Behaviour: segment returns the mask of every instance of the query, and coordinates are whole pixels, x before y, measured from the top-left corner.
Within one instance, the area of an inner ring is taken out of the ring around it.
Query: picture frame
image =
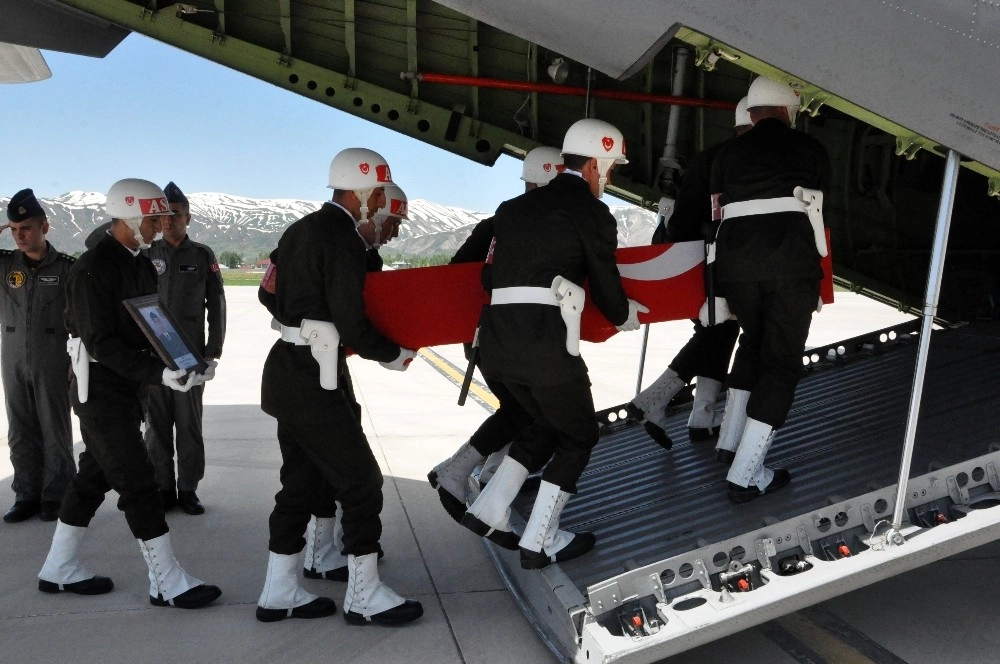
[[[208,364],[188,338],[156,294],[124,299],[123,304],[165,364],[171,369],[182,369],[189,373],[204,373],[208,368]]]

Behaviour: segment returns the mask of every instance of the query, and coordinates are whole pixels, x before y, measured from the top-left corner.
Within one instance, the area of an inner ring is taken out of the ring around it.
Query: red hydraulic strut
[[[520,81],[437,73],[401,72],[401,78],[405,80],[415,79],[427,83],[468,86],[527,92],[534,92],[574,96],[587,96],[587,88],[561,85],[550,83]],[[636,102],[695,107],[723,110],[734,110],[737,103],[726,101],[712,100],[647,93],[600,89],[590,89],[590,97]]]

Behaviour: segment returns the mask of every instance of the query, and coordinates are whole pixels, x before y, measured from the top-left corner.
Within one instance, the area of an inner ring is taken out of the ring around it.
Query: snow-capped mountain
[[[192,217],[188,233],[194,240],[208,245],[218,254],[227,251],[240,252],[248,261],[265,254],[276,246],[282,232],[289,224],[320,207],[323,202],[286,199],[251,199],[219,193],[198,193],[189,195]],[[385,253],[419,257],[452,255],[464,241],[474,225],[493,213],[475,212],[418,199],[409,203],[410,218],[401,228],[399,237],[386,246]],[[98,193],[73,191],[58,197],[39,200],[47,213],[50,224],[48,239],[59,251],[74,254],[84,251],[84,241],[95,228],[107,220],[104,211],[105,195]],[[633,206],[611,207],[618,222],[618,237],[620,246],[648,245],[655,223],[655,214]],[[15,246],[8,233],[0,234],[0,249]],[[9,198],[0,197],[0,203],[5,209]]]

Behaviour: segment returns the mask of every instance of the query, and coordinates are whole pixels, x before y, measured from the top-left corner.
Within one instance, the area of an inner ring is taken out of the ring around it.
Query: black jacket
[[[476,224],[469,236],[449,262],[453,264],[485,261],[494,236],[494,217],[489,217]]]
[[[622,324],[628,317],[628,306],[616,263],[617,225],[607,206],[592,196],[587,182],[574,173],[562,173],[548,184],[503,203],[494,216],[496,244],[492,264],[484,268],[483,276],[485,289],[519,286],[549,287],[557,275],[580,285],[589,279],[590,295],[586,306],[596,306],[614,325]],[[499,380],[527,384],[555,384],[586,378],[586,366],[580,357],[569,355],[565,348],[566,329],[557,307],[537,304],[508,304],[489,307],[483,319],[480,335],[482,366],[485,372]]]
[[[661,223],[654,231],[652,244],[656,244],[703,240],[707,238],[712,227],[711,195],[712,191],[710,186],[711,168],[715,156],[728,141],[724,141],[708,148],[692,157],[683,176],[672,213],[665,226]]]
[[[74,407],[81,414],[113,416],[124,409],[133,410],[138,405],[137,392],[141,384],[160,384],[165,364],[153,353],[151,345],[124,305],[122,300],[157,293],[157,277],[149,258],[142,254],[135,256],[113,237],[106,235],[94,248],[85,252],[74,264],[67,277],[65,323],[70,334],[81,338],[90,355],[98,362],[90,364],[89,399],[85,404],[78,404],[76,386],[71,391]]]
[[[827,152],[817,140],[774,119],[763,119],[744,134],[726,143],[716,156],[712,166],[711,189],[720,195],[721,206],[733,202],[792,196],[795,186],[829,191],[830,165]],[[723,222],[718,231],[716,276],[719,281],[755,281],[797,278],[821,278],[822,272],[811,225],[804,213],[784,212],[735,218]]]
[[[298,327],[304,319],[334,322],[341,339],[339,370],[343,374],[345,363],[343,348],[348,347],[365,359],[390,362],[400,355],[400,347],[379,333],[365,316],[363,293],[368,263],[366,248],[350,215],[338,206],[326,202],[320,209],[295,222],[285,230],[272,257],[278,271],[273,298],[261,288],[258,296],[275,318],[285,326]],[[319,385],[319,367],[308,346],[297,346],[277,340],[265,364],[262,391],[262,408],[271,415],[281,417],[296,413],[306,414],[312,408],[322,408],[327,394]]]

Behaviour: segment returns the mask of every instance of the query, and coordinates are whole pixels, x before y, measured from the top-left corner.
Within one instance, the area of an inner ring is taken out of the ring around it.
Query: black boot
[[[336,604],[333,599],[321,596],[304,605],[288,609],[270,609],[257,606],[256,611],[256,620],[263,622],[274,622],[289,618],[314,619],[336,614]]]
[[[60,584],[39,579],[38,588],[41,592],[51,593],[68,592],[81,595],[96,595],[110,593],[114,586],[111,578],[100,576],[95,576],[91,578],[72,583]]]
[[[731,482],[727,482],[728,488],[728,497],[731,502],[738,504],[744,503],[787,486],[790,482],[790,475],[788,471],[784,469],[774,469],[774,475],[772,481],[762,490],[755,485],[747,487],[742,487]]]
[[[222,595],[221,590],[218,586],[203,584],[191,588],[170,600],[165,600],[160,594],[155,597],[150,596],[150,604],[157,606],[173,606],[179,608],[190,609],[199,608],[207,605]]]
[[[194,491],[178,491],[177,496],[177,504],[184,512],[190,515],[200,515],[204,513],[205,509]]]
[[[39,511],[40,507],[39,501],[16,501],[14,505],[6,512],[3,518],[4,522],[9,523],[15,523],[22,522],[32,517]]]
[[[643,422],[643,425],[648,435],[658,444],[665,449],[670,450],[672,447],[672,440],[663,428],[650,421]]]

